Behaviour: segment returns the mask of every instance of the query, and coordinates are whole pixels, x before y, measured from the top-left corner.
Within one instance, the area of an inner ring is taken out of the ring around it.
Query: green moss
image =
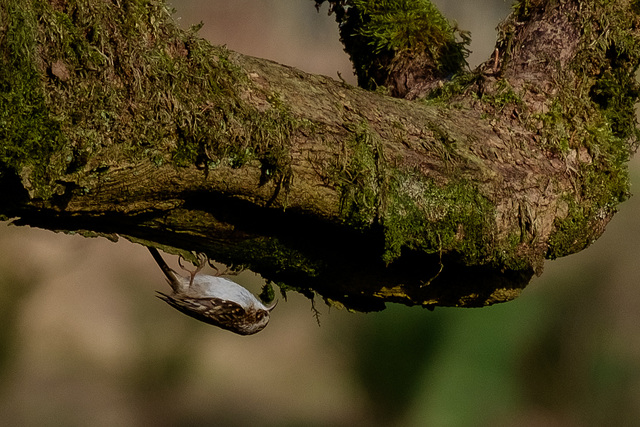
[[[430,104],[435,104],[441,106],[450,106],[457,96],[462,95],[471,87],[482,79],[482,74],[478,73],[467,73],[461,72],[453,76],[451,80],[447,81],[439,88],[435,89],[428,94],[424,101]],[[509,105],[519,107],[521,110],[525,108],[521,97],[513,89],[506,80],[498,80],[492,93],[482,92],[484,93],[477,99],[491,107],[491,111],[499,112]]]
[[[546,146],[563,157],[574,149],[586,148],[589,160],[579,162],[576,180],[579,184],[576,192],[565,196],[569,209],[567,217],[556,219],[556,232],[550,237],[548,257],[555,258],[579,251],[587,246],[598,237],[603,230],[600,222],[614,213],[616,205],[629,197],[629,188],[627,164],[631,154],[637,149],[639,137],[634,107],[640,92],[635,76],[640,60],[640,45],[637,37],[633,32],[637,18],[616,2],[585,3],[580,17],[585,17],[581,23],[582,39],[578,55],[565,75],[559,77],[555,80],[568,82],[567,87],[561,90],[549,113],[536,117],[542,121],[541,132]],[[571,75],[583,75],[592,77],[580,81],[578,88],[571,79]]]
[[[565,198],[570,210],[564,219],[557,219],[555,224],[556,231],[549,240],[548,245],[547,258],[554,259],[577,252],[587,247],[591,242],[587,232],[589,224],[588,217],[588,212],[576,203],[570,195]]]
[[[498,112],[504,109],[508,105],[523,107],[523,103],[521,98],[513,89],[506,80],[501,80],[497,83],[495,92],[490,94],[484,92],[480,99],[492,107]]]
[[[451,106],[451,100],[458,96],[463,94],[467,89],[475,83],[482,77],[481,74],[469,73],[462,73],[462,72],[454,75],[449,81],[445,81],[442,86],[431,91],[427,95],[423,100],[424,102],[441,106]]]
[[[0,148],[0,168],[28,178],[41,198],[51,195],[54,182],[64,175],[77,173],[81,176],[104,173],[111,167],[146,158],[159,165],[170,162],[178,167],[198,166],[210,169],[222,165],[240,167],[253,160],[259,160],[262,166],[262,183],[274,180],[285,189],[291,180],[290,159],[287,144],[294,130],[308,125],[294,121],[275,92],[262,94],[272,105],[263,113],[247,107],[238,91],[251,84],[246,74],[230,61],[228,49],[213,46],[198,37],[195,29],[184,32],[177,28],[163,2],[155,0],[128,2],[119,7],[111,2],[86,2],[70,0],[55,9],[43,1],[36,9],[16,1],[0,12],[9,22],[6,39],[2,44],[4,64],[0,70],[1,116],[3,144]]]
[[[529,0],[523,0],[519,1],[516,1],[512,6],[513,13],[516,19],[521,22],[527,19],[529,15],[534,7]]]
[[[603,230],[599,225],[601,220],[613,214],[617,205],[629,197],[629,184],[627,163],[630,157],[628,142],[616,136],[610,124],[604,120],[599,122],[592,118],[598,116],[598,112],[591,112],[593,116],[583,114],[566,116],[565,109],[554,109],[551,113],[538,117],[544,122],[542,134],[547,136],[543,139],[545,147],[563,158],[570,153],[586,149],[590,160],[578,162],[578,168],[573,171],[577,185],[575,193],[566,195],[566,200],[569,206],[568,216],[556,220],[556,229],[549,242],[548,258],[556,258],[580,251],[597,238]],[[590,121],[580,121],[579,117],[591,117]]]
[[[384,77],[388,72],[387,68],[394,57],[401,53],[409,52],[426,55],[440,72],[444,76],[455,73],[466,64],[465,58],[468,52],[466,47],[470,41],[467,34],[460,32],[462,41],[456,41],[456,31],[429,0],[387,0],[383,1],[365,0],[356,0],[349,2],[348,8],[336,1],[329,1],[340,25],[341,38],[354,66],[360,87],[372,89],[384,84]],[[319,5],[323,1],[315,0]]]
[[[265,283],[261,289],[261,291],[259,295],[259,297],[263,302],[270,303],[275,299],[275,293],[273,287],[271,283]]]
[[[369,233],[378,227],[384,235],[383,261],[390,263],[401,256],[403,250],[412,250],[430,254],[444,253],[455,254],[464,262],[470,265],[488,264],[524,270],[539,262],[519,253],[521,243],[519,234],[503,241],[495,241],[495,208],[492,202],[483,196],[474,184],[458,178],[448,183],[438,183],[410,170],[402,170],[389,164],[381,155],[379,137],[369,129],[365,123],[351,129],[353,136],[346,144],[344,157],[334,166],[333,179],[340,192],[341,212],[346,223]],[[457,153],[456,141],[443,129],[434,123],[429,126],[435,139],[431,152],[440,152],[443,159],[451,167],[452,175],[464,164]]]
[[[275,238],[263,237],[245,241],[232,247],[225,247],[211,248],[220,252],[214,254],[216,260],[240,268],[248,268],[254,271],[260,271],[272,276],[285,272],[307,278],[316,277],[324,267],[323,262],[319,260],[314,260],[289,247]],[[235,265],[238,259],[243,261],[243,265]]]
[[[410,49],[429,50],[433,57],[437,57],[442,54],[440,50],[447,41],[452,41],[452,29],[447,20],[431,2],[423,0],[380,1],[366,0],[355,0],[352,7],[359,9],[361,14],[360,18],[363,25],[358,28],[356,33],[364,38],[375,53],[379,54],[383,52]]]
[[[378,136],[373,133],[366,124],[359,124],[350,129],[353,137],[344,144],[348,154],[343,158],[339,158],[334,166],[332,174],[340,193],[340,211],[345,223],[359,228],[367,228],[377,221],[380,207],[384,177],[381,175],[384,168],[380,166],[383,159]]]
[[[567,122],[563,103],[556,98],[553,102],[548,112],[540,114],[533,114],[530,118],[529,122],[532,129],[536,128],[538,133],[541,137],[540,141],[542,146],[557,155],[566,155],[570,148],[571,135],[573,131],[573,125]]]
[[[37,53],[36,45],[38,14],[38,9],[26,7],[21,1],[6,2],[0,10],[0,22],[4,23],[4,37],[0,46],[0,142],[0,175],[10,173],[22,176],[27,188],[32,191],[32,197],[47,197],[53,190],[48,184],[51,178],[51,170],[56,167],[52,162],[53,155],[65,142],[59,122],[49,115],[46,103],[47,99],[41,80],[41,72],[36,63]]]
[[[385,231],[385,248],[384,261],[389,262],[400,256],[403,248],[422,251],[426,253],[451,252],[458,252],[468,264],[489,262],[492,255],[491,250],[493,243],[489,240],[492,233],[492,221],[494,217],[494,207],[472,184],[461,181],[445,185],[439,185],[434,182],[397,172],[391,179],[390,196],[383,220]]]
[[[524,239],[528,235],[527,230],[521,229],[516,232],[512,232],[502,241],[497,243],[496,247],[492,250],[492,264],[504,270],[519,271],[541,271],[544,263],[544,255],[533,252],[529,245],[532,242],[525,242]],[[521,251],[524,247],[525,251]]]

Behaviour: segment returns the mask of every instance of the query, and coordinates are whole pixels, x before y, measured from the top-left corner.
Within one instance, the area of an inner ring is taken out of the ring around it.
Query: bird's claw
[[[208,262],[208,258],[205,254],[201,253],[197,255],[198,259],[197,264],[193,264],[196,266],[195,270],[190,270],[185,267],[182,262],[184,258],[181,254],[178,260],[178,264],[180,268],[189,273],[190,277],[190,281],[189,286],[193,284],[194,277],[201,271]]]

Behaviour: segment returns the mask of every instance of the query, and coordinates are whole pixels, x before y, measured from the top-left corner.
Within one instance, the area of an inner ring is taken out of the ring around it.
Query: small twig
[[[443,270],[444,264],[443,266],[442,259],[442,244],[440,235],[437,233],[438,240],[439,244],[439,263],[440,267],[438,271],[432,278],[425,282],[419,287],[421,288],[427,286],[440,275]]]
[[[244,270],[236,271],[234,270],[225,265],[225,269],[221,272],[219,268],[215,266],[211,260],[207,258],[208,265],[216,271],[215,275],[216,277],[225,276],[234,276],[239,274]]]
[[[312,299],[311,297],[311,311],[312,311],[318,325],[320,328],[320,317],[321,313],[320,312],[315,306],[315,295]]]
[[[494,52],[495,60],[494,58],[493,72],[496,73],[498,72],[499,60],[499,50],[497,47]]]

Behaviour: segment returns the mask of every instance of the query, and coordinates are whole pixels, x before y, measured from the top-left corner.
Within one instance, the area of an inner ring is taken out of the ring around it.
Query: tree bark
[[[2,191],[0,214],[18,224],[92,235],[120,236],[175,253],[204,252],[212,259],[256,271],[285,290],[292,289],[358,310],[378,310],[390,301],[427,306],[480,306],[514,299],[535,274],[541,274],[544,260],[579,252],[600,236],[618,204],[628,196],[627,161],[638,145],[634,108],[638,92],[634,75],[639,59],[638,6],[629,1],[522,1],[501,26],[495,54],[475,71],[460,73],[449,81],[401,92],[414,100],[396,98],[213,46],[198,38],[195,30],[179,31],[161,1],[46,0],[4,0],[0,15],[0,125],[0,187]]]

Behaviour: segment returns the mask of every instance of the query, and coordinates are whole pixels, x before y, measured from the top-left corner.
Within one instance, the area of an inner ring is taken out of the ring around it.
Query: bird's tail
[[[183,291],[183,286],[179,279],[177,274],[174,270],[169,267],[162,257],[157,249],[153,247],[147,247],[156,262],[161,269],[165,275],[169,284],[173,290],[177,293]]]

